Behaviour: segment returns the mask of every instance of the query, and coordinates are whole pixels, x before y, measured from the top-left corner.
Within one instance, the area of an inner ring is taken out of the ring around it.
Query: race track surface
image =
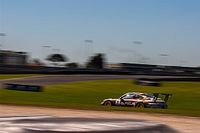
[[[133,76],[127,75],[51,75],[49,76],[43,76],[31,77],[15,79],[1,80],[0,79],[0,84],[7,83],[18,83],[23,84],[40,85],[47,85],[63,83],[72,82],[82,81],[99,80],[104,80],[121,79],[133,79]]]
[[[150,79],[157,78],[185,78],[187,77],[175,76],[155,76],[137,75],[48,75],[46,76],[42,76],[30,77],[22,78],[12,79],[0,80],[0,85],[4,84],[5,83],[17,83],[21,84],[38,85],[48,85],[64,83],[71,82],[85,81],[98,80],[107,80],[124,79],[128,79],[145,78],[152,78]],[[193,78],[192,76],[191,78]]]

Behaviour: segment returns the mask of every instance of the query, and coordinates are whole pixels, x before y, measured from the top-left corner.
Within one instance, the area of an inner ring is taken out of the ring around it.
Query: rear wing
[[[156,101],[158,97],[159,98],[160,95],[164,96],[164,99],[163,99],[166,103],[172,95],[173,94],[165,93],[153,93],[153,95],[154,95],[156,99],[155,99]]]

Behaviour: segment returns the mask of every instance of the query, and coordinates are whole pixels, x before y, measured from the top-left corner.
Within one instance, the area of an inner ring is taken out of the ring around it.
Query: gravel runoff
[[[147,131],[150,133],[176,133],[178,132],[165,125],[149,121],[136,120],[124,119],[119,119],[97,118],[73,118],[61,117],[39,116],[11,116],[9,117],[0,117],[0,127],[1,131],[0,132],[19,133],[17,132],[24,133],[41,133],[58,132],[56,133],[69,132],[71,133],[76,132],[80,132],[84,133],[88,132],[92,133],[96,132],[111,133],[122,133],[120,132],[130,133],[135,132],[140,133],[144,133]]]
[[[1,110],[0,111],[0,122],[1,120],[2,122],[4,118],[4,123],[0,123],[0,125],[5,127],[4,125],[6,124],[5,119],[16,119],[16,118],[12,116],[25,116],[34,117],[32,118],[33,120],[35,116],[44,116],[44,118],[49,119],[48,116],[54,117],[55,119],[49,118],[53,120],[48,120],[47,126],[50,125],[54,126],[55,128],[59,127],[58,124],[54,123],[50,123],[50,122],[59,120],[58,119],[58,118],[79,119],[80,123],[80,119],[86,118],[101,119],[105,120],[108,119],[112,120],[113,119],[121,119],[130,126],[130,124],[136,126],[134,127],[138,127],[145,124],[148,125],[161,124],[165,130],[161,132],[164,132],[170,130],[170,132],[174,131],[175,130],[182,133],[199,133],[200,129],[200,118],[198,117],[177,116],[175,115],[144,113],[132,112],[108,111],[100,111],[82,110],[64,109],[52,108],[40,107],[24,106],[4,105],[0,105]],[[107,123],[107,127],[111,128],[116,127],[114,126],[120,127],[121,124],[116,122],[113,123],[109,121],[103,123]],[[85,126],[89,129],[93,129],[91,128],[97,126],[100,124],[102,127],[102,123],[98,123],[94,124],[90,123],[89,123]],[[25,126],[30,127],[31,121],[26,121],[26,122]],[[69,125],[72,129],[78,125]],[[18,121],[15,125],[15,126],[20,124]],[[37,126],[33,128],[38,128],[38,126]],[[21,125],[22,127],[23,123],[23,121]],[[61,124],[65,124],[67,123],[63,123]],[[166,126],[168,127],[170,128],[166,128]],[[79,128],[83,128],[85,127],[81,127]],[[44,122],[43,125],[45,125]]]

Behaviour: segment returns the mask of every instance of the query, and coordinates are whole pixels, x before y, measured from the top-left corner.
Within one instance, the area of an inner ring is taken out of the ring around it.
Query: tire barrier
[[[199,82],[200,81],[200,77],[185,77],[181,78],[180,76],[180,78],[176,78],[172,77],[173,78],[159,78],[149,79],[147,80],[154,81],[158,81],[156,82],[161,81],[171,81],[169,82],[174,81],[180,81],[181,82],[186,81]]]
[[[200,77],[175,77],[171,76],[173,77],[168,77],[158,78],[154,77],[156,78],[142,78],[134,79],[134,83],[138,85],[153,86],[157,86],[157,87],[161,86],[161,83],[159,83],[163,81],[176,82],[183,82],[185,81],[198,82],[200,81]]]
[[[27,85],[17,84],[7,83],[3,85],[3,88],[6,89],[11,90],[24,91],[39,92],[40,92],[44,89],[43,88],[42,86],[34,85]]]
[[[157,87],[161,86],[161,83],[160,82],[147,80],[145,79],[146,80],[142,79],[138,79],[134,80],[135,84],[140,85],[149,86],[153,86]]]
[[[178,77],[174,76],[176,77],[171,76],[169,77],[157,77],[147,78],[149,77],[145,78],[139,78],[135,80],[139,80],[148,81],[155,82],[168,81],[172,82],[173,81],[180,81],[181,82],[186,81],[199,82],[200,81],[200,77]]]

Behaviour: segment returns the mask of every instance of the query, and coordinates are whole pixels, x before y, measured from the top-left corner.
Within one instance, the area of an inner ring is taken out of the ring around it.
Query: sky
[[[131,63],[141,63],[160,64],[171,65],[194,66],[200,66],[200,13],[200,0],[0,0],[0,33],[5,33],[7,36],[0,36],[1,49],[21,51],[25,51],[28,52],[31,58],[38,58],[43,59],[49,54],[58,52],[65,55],[69,58],[69,62],[78,62],[82,63],[86,62],[87,58],[95,53],[105,53],[106,60],[110,63],[120,63],[124,62]]]

